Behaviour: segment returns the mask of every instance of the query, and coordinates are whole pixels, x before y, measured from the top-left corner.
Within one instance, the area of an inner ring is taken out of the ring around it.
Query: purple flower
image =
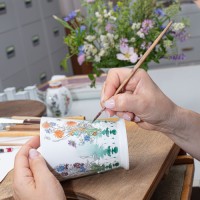
[[[85,59],[85,54],[83,53],[81,54],[79,54],[77,59],[80,66],[81,65],[84,63]]]
[[[116,4],[113,8],[114,12],[116,12],[120,9],[119,8]]]
[[[161,16],[165,16],[165,15],[164,11],[160,8],[158,8],[154,11],[156,15]]]
[[[80,28],[81,33],[82,31],[86,30],[86,26],[85,25],[81,25]]]
[[[71,11],[73,12],[69,13],[70,14],[63,19],[67,22],[68,22],[75,18],[77,14],[75,11]]]
[[[186,57],[184,53],[180,53],[182,54],[178,54],[170,56],[171,61],[172,60],[176,60],[175,61],[177,60],[180,61],[181,60],[185,60]]]
[[[87,3],[91,3],[95,2],[95,0],[86,0]]]
[[[126,38],[121,38],[120,41],[120,46],[125,46],[123,47],[128,46],[128,39]]]
[[[148,19],[147,19],[143,21],[142,25],[142,29],[147,30],[147,31],[151,29],[152,27],[153,29],[153,21]]]
[[[182,42],[186,41],[189,37],[189,36],[188,32],[187,34],[185,30],[183,30],[176,32],[172,32],[173,36],[177,39]]]
[[[79,53],[79,54],[83,54],[84,52],[84,46],[82,45],[78,47]]]
[[[113,31],[113,25],[109,23],[108,23],[105,28],[106,31],[110,33]]]
[[[76,31],[76,35],[78,35],[79,31],[81,33],[86,30],[86,26],[85,25],[81,25],[78,30],[77,28]]]

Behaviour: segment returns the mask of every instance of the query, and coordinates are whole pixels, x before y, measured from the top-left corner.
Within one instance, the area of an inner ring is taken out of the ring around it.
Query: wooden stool
[[[46,111],[46,107],[42,102],[33,100],[13,100],[15,101],[10,101],[0,102],[0,117],[4,117],[19,116],[33,116],[38,117],[42,116],[45,112]]]

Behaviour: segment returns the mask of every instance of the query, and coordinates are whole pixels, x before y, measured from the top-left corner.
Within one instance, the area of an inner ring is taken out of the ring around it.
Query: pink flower
[[[111,33],[113,29],[113,25],[109,23],[108,23],[105,28],[106,31],[110,33]]]
[[[120,49],[121,53],[119,54],[117,54],[117,59],[120,60],[124,60],[132,62],[130,63],[134,63],[138,60],[138,56],[137,53],[134,52],[134,48],[132,47],[127,46],[129,45],[120,45]]]
[[[86,0],[87,3],[91,3],[95,2],[95,0]]]
[[[77,60],[78,60],[79,65],[82,65],[85,60],[85,54],[81,54],[79,55]]]
[[[123,47],[128,46],[128,39],[126,38],[121,38],[120,41],[120,46],[125,46]]]

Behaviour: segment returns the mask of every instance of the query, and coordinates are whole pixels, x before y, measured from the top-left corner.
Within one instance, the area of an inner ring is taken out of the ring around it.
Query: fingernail
[[[115,103],[114,99],[110,99],[106,101],[105,100],[104,106],[107,108],[111,109],[115,107]]]
[[[121,117],[124,117],[122,118],[128,121],[131,121],[131,117],[127,114],[125,114]]]
[[[39,152],[35,149],[30,149],[29,152],[29,158],[32,159],[33,159],[39,156]]]
[[[107,111],[105,111],[105,114],[108,119],[110,117],[110,113]]]
[[[136,123],[141,121],[141,119],[139,117],[135,116],[134,121],[135,123],[136,121]]]

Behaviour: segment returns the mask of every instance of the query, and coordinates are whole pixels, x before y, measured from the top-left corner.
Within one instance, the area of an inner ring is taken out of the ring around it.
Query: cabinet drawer
[[[190,26],[187,30],[187,31],[191,36],[192,37],[200,36],[200,26],[198,25],[200,20],[200,9],[199,12],[190,14],[182,15],[184,18],[189,19],[190,25]]]
[[[194,37],[196,38],[191,38],[189,39],[185,42],[179,43],[179,51],[184,53],[186,55],[186,59],[178,63],[181,63],[179,64],[184,63],[192,63],[199,62],[200,60],[200,37]]]
[[[26,54],[27,59],[29,64],[33,64],[35,62],[39,60],[47,55],[47,48],[44,33],[43,27],[41,22],[40,21],[31,24],[24,27],[23,28],[22,32],[23,38]]]
[[[73,71],[71,65],[71,63],[68,59],[68,71],[63,70],[63,68],[61,66],[61,62],[65,56],[66,56],[67,52],[66,48],[61,48],[61,49],[54,53],[52,55],[53,66],[54,74],[59,75],[73,75]]]
[[[51,79],[52,74],[51,67],[48,57],[45,58],[37,62],[32,65],[29,66],[28,71],[31,80],[31,84],[40,84],[46,82]]]
[[[191,2],[186,3],[182,3],[181,6],[181,14],[186,14],[190,13],[199,12],[199,9],[195,3],[191,0]]]
[[[0,29],[0,33],[7,31],[11,29],[13,29],[17,27],[17,22],[13,2],[13,0],[0,0],[0,22],[1,26]]]
[[[22,25],[28,24],[37,20],[40,18],[39,6],[38,5],[38,0],[14,0],[15,4],[16,7],[18,11],[17,13],[19,16],[21,26]]]
[[[15,74],[3,80],[2,81],[2,85],[4,89],[8,87],[16,87],[17,90],[22,89],[27,86],[30,85],[30,82],[29,82],[26,69],[25,68],[23,69],[20,71],[19,71]]]
[[[61,24],[57,22],[54,18],[50,17],[45,20],[45,25],[47,30],[48,38],[48,43],[50,46],[51,52],[53,52],[57,50],[62,47],[64,47],[64,39],[63,39],[65,35],[64,29],[62,25],[59,25]]]
[[[40,1],[42,8],[44,17],[50,16],[55,14],[60,13],[59,2],[58,0],[40,0]]]
[[[13,31],[10,31],[0,35],[0,78],[5,78],[10,76],[25,67],[25,63],[23,55],[22,47],[19,34],[17,30]]]

